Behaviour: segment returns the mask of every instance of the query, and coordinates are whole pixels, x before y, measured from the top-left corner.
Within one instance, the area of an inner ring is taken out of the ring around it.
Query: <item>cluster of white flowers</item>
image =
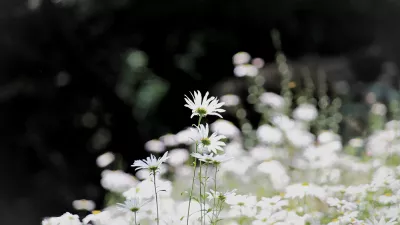
[[[102,181],[103,187],[122,198],[118,204],[111,205],[100,211],[94,211],[81,220],[75,215],[66,213],[59,217],[45,218],[42,225],[80,225],[84,224],[105,225],[151,225],[155,224],[172,225],[267,225],[318,225],[322,224],[337,225],[386,225],[399,224],[400,208],[400,139],[399,121],[389,121],[383,129],[375,132],[365,139],[359,138],[351,139],[348,144],[343,145],[340,135],[330,130],[325,130],[315,133],[310,131],[310,123],[318,118],[318,108],[308,103],[301,104],[288,115],[281,110],[285,101],[281,96],[267,92],[260,96],[260,104],[268,105],[273,111],[267,122],[259,125],[253,132],[256,139],[254,146],[248,149],[244,147],[245,137],[233,123],[220,119],[211,124],[202,124],[202,119],[208,116],[221,116],[223,103],[217,98],[195,92],[191,98],[185,97],[186,105],[191,111],[191,117],[198,117],[198,122],[195,128],[187,128],[175,134],[167,134],[146,144],[146,149],[157,154],[165,152],[162,157],[151,156],[144,160],[136,160],[133,165],[138,171],[135,178],[121,171],[104,170]],[[234,61],[237,66],[243,65],[250,60],[246,54],[242,53],[234,57]],[[241,76],[242,67],[237,67],[237,76]],[[366,149],[365,154],[360,154],[360,149]],[[251,71],[246,71],[247,75],[252,76]]]

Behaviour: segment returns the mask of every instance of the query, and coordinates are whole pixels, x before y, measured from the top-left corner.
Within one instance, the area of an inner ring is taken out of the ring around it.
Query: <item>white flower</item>
[[[122,203],[117,203],[118,208],[122,211],[129,212],[138,212],[142,206],[143,206],[148,203],[149,203],[149,200],[144,201],[139,197],[135,197],[137,198],[131,198],[124,201],[126,202]]]
[[[315,106],[311,104],[300,104],[293,112],[293,118],[297,119],[298,120],[308,122],[312,121],[316,119],[318,115],[318,112]]]
[[[380,103],[376,102],[378,103],[374,103],[371,108],[371,113],[375,114],[376,115],[383,116],[387,113],[387,109],[385,105],[385,104]]]
[[[129,174],[119,170],[115,171],[108,170],[104,170],[101,174],[101,184],[104,188],[113,192],[121,193],[135,186],[138,182],[133,176]]]
[[[331,131],[323,131],[318,135],[317,139],[320,144],[325,144],[336,141],[340,141],[340,136],[337,134]]]
[[[80,200],[74,200],[72,204],[74,208],[74,209],[79,210],[83,210],[90,211],[94,210],[96,205],[93,201],[84,199]]]
[[[191,155],[195,158],[196,158],[201,161],[210,164],[214,164],[218,165],[219,164],[227,161],[233,158],[225,154],[221,155],[214,155],[213,153],[207,154],[192,153]]]
[[[328,197],[327,200],[328,205],[332,207],[336,207],[339,211],[344,213],[345,212],[352,211],[356,209],[357,208],[357,204],[350,202],[349,202],[345,200],[340,200],[336,198]]]
[[[192,112],[191,118],[194,116],[200,116],[204,117],[208,115],[215,115],[221,118],[223,117],[218,113],[225,112],[225,110],[220,108],[220,107],[224,105],[224,102],[219,103],[219,100],[215,97],[213,97],[207,98],[209,94],[207,91],[204,97],[202,97],[200,91],[198,91],[193,94],[191,93],[193,100],[189,99],[185,94],[185,100],[187,104],[185,104],[185,107],[191,108]]]
[[[265,143],[270,144],[281,144],[283,141],[283,135],[281,131],[281,130],[278,129],[266,124],[265,124],[258,127],[257,132],[257,136],[259,140]]]
[[[254,216],[257,212],[256,203],[257,203],[256,196],[246,195],[230,195],[226,197],[226,203],[231,206],[231,210],[230,211],[231,215],[235,217],[238,216],[246,216],[250,217]]]
[[[231,195],[227,196],[226,201],[226,203],[232,206],[255,206],[257,202],[256,198],[255,196],[247,195],[238,195],[234,194],[236,195]]]
[[[165,148],[164,143],[158,140],[154,139],[153,140],[147,141],[145,144],[145,149],[150,152],[159,153],[164,152]]]
[[[96,225],[109,225],[111,222],[111,213],[108,211],[93,211],[92,214],[87,215],[83,220],[84,225],[85,224],[89,224],[91,222],[95,223],[93,224]]]
[[[364,144],[364,140],[360,138],[354,138],[350,140],[349,141],[349,145],[354,148],[359,148],[363,146]]]
[[[163,142],[165,146],[169,147],[178,145],[179,144],[177,139],[175,135],[171,134],[166,134],[162,136],[159,139]]]
[[[211,124],[211,129],[213,132],[217,132],[222,135],[226,136],[230,138],[234,138],[240,136],[240,130],[231,122],[226,120],[220,119],[218,119],[218,120]]]
[[[252,57],[248,54],[250,53],[244,52],[239,52],[235,54],[232,59],[233,60],[233,64],[237,65],[249,63],[249,62],[251,58]]]
[[[224,95],[221,97],[221,101],[224,102],[225,102],[225,106],[235,106],[239,104],[240,103],[240,99],[237,95],[231,94],[226,94],[228,95]]]
[[[243,65],[239,65],[235,66],[234,70],[234,74],[238,77],[242,77],[247,76],[253,77],[257,75],[258,75],[258,68],[256,66],[249,64],[241,64]]]
[[[271,180],[273,188],[277,190],[284,188],[288,185],[290,181],[290,177],[288,176],[285,168],[279,161],[275,160],[270,160],[272,161],[267,161],[263,162],[259,165],[258,165],[257,169],[261,172],[268,174]]]
[[[283,220],[287,217],[287,213],[286,211],[282,211],[274,213],[274,212],[267,210],[262,210],[254,217],[257,219],[252,222],[252,225],[270,225],[277,224],[278,221],[282,221]]]
[[[115,160],[115,157],[113,153],[111,152],[107,152],[97,157],[96,162],[97,166],[101,168],[103,168],[107,166]]]
[[[367,220],[367,225],[392,225],[396,224],[396,218],[394,218],[386,222],[384,217],[381,217],[379,221],[374,217],[369,220]]]
[[[279,95],[271,92],[266,92],[262,94],[261,95],[259,98],[260,102],[265,105],[267,105],[274,109],[278,111],[282,110],[284,108],[285,102],[282,96]]]
[[[133,164],[130,166],[134,167],[138,167],[134,170],[144,169],[147,169],[151,171],[152,172],[156,172],[158,171],[161,164],[165,162],[168,158],[168,152],[166,152],[163,156],[158,159],[153,155],[150,156],[143,160],[135,160]]]
[[[68,212],[67,212],[62,215],[63,216],[57,217],[53,217],[45,219],[42,221],[42,225],[82,225],[82,224],[79,219],[79,217],[78,215],[74,215]]]
[[[287,138],[295,147],[299,148],[303,148],[308,146],[312,144],[315,140],[315,139],[314,135],[307,131],[299,129],[294,129],[290,130],[287,130],[286,132]]]
[[[269,210],[274,212],[280,210],[285,206],[288,206],[288,200],[285,200],[283,199],[279,196],[275,196],[271,198],[268,198],[262,197],[261,201],[260,201],[256,204],[263,209]]]
[[[169,157],[167,161],[169,165],[176,167],[181,165],[185,163],[189,158],[189,153],[187,149],[179,148],[178,148],[171,150],[169,153]]]
[[[210,188],[210,192],[206,192],[208,201],[211,201],[215,199],[217,199],[224,202],[228,196],[232,195],[236,195],[236,189],[235,189],[231,191],[227,191],[222,193],[222,192],[215,191],[211,189]]]
[[[200,150],[205,150],[209,152],[214,152],[216,155],[218,150],[223,151],[222,147],[226,145],[224,142],[220,141],[220,140],[225,138],[225,136],[221,135],[217,135],[217,133],[212,133],[211,137],[210,135],[209,137],[209,127],[207,123],[205,127],[202,123],[200,126],[196,127],[198,132],[198,138],[197,140],[199,144]]]
[[[318,186],[311,184],[304,182],[306,183],[298,184],[293,184],[287,187],[286,190],[285,198],[303,198],[306,196],[316,197],[320,199],[325,199],[326,197],[326,193],[324,189]]]

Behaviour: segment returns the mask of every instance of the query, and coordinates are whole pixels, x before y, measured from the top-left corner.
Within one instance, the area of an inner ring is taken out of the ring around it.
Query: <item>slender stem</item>
[[[216,194],[217,190],[217,179],[218,165],[215,166],[214,182],[214,194]],[[216,213],[216,197],[218,196],[214,196],[214,200],[213,207],[214,208],[213,213],[213,217],[215,216],[214,220],[217,220]]]
[[[157,219],[157,225],[159,225],[159,216],[158,201],[158,197],[156,185],[156,181],[155,170],[153,173],[154,182],[153,180],[154,184],[154,188],[155,194],[156,203],[157,215],[156,221]]]
[[[199,198],[200,204],[201,220],[201,224],[203,224],[203,210],[201,209],[203,209],[202,205],[203,207],[202,202],[203,201],[202,194],[202,187],[201,189],[202,185],[202,163],[203,162],[199,161],[200,165],[199,164],[200,169],[199,174],[199,185],[200,191]]]
[[[137,212],[134,212],[134,217],[135,225],[137,225]]]
[[[208,209],[207,211],[205,207],[206,205],[206,200],[205,198],[207,186],[208,178],[208,166],[206,163],[205,179],[204,185],[203,188],[203,195],[204,211],[204,223],[205,225],[206,216]]]
[[[190,210],[191,203],[193,191],[195,178],[195,175],[197,163],[195,162],[197,162],[196,158],[194,158],[193,169],[193,175],[191,188],[189,196],[189,200],[187,214],[187,225],[189,224]],[[202,118],[202,116],[199,116],[198,125],[199,126],[201,122]],[[198,144],[196,142],[196,146],[195,151],[197,153]]]

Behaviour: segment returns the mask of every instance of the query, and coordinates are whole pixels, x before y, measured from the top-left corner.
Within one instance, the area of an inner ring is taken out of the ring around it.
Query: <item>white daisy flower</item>
[[[288,206],[289,202],[288,201],[283,199],[279,196],[275,196],[271,198],[268,198],[262,197],[262,200],[257,203],[257,206],[261,207],[263,209],[272,211],[276,211],[281,210],[284,206]]]
[[[306,196],[316,197],[320,199],[325,199],[326,197],[326,193],[324,189],[320,187],[313,184],[310,184],[306,182],[305,183],[299,184],[293,184],[287,187],[286,190],[285,198],[292,198],[290,199],[298,198],[302,199]]]
[[[146,169],[150,170],[152,172],[157,172],[159,169],[161,164],[165,162],[169,157],[168,156],[168,150],[162,157],[158,159],[153,155],[150,156],[143,160],[135,160],[133,164],[130,166],[134,167],[138,167],[134,170]]]
[[[196,91],[198,92],[191,93],[193,100],[192,100],[185,95],[185,100],[187,104],[185,104],[185,107],[191,108],[192,112],[191,118],[194,116],[199,116],[204,117],[208,115],[215,115],[221,118],[223,117],[218,113],[225,112],[225,110],[220,108],[224,105],[224,102],[219,102],[219,101],[216,97],[212,96],[213,97],[208,98],[209,92],[205,92],[207,93],[202,98],[200,91]]]
[[[318,111],[314,105],[310,104],[300,104],[293,112],[293,118],[295,118],[297,120],[308,122],[312,121],[316,119],[318,115]]]
[[[117,203],[117,207],[122,211],[129,212],[137,212],[139,211],[141,207],[150,202],[150,200],[143,201],[140,197],[135,197],[137,198],[131,198],[124,201],[126,202],[122,203]]]
[[[233,158],[234,157],[227,156],[226,154],[220,155],[214,155],[213,153],[207,154],[192,153],[191,155],[195,158],[196,158],[201,161],[210,164],[214,164],[218,165],[229,160]]]
[[[211,134],[213,135],[209,136],[209,127],[207,123],[205,127],[202,123],[201,125],[197,127],[198,134],[199,136],[197,141],[199,142],[199,146],[201,147],[201,150],[205,150],[209,152],[214,152],[216,155],[218,150],[223,151],[222,145],[223,146],[227,145],[226,144],[219,140],[226,138],[224,135],[217,135],[217,133],[213,133]]]
[[[392,225],[396,224],[396,219],[392,219],[386,222],[384,217],[381,217],[379,221],[374,217],[372,218],[371,219],[366,221],[367,223],[367,225]]]
[[[222,192],[215,191],[211,189],[210,188],[210,192],[206,192],[207,196],[207,199],[210,201],[217,199],[221,201],[225,201],[228,196],[233,195],[231,196],[236,195],[236,189],[230,191]]]
[[[93,223],[96,225],[106,225],[110,224],[111,220],[111,213],[108,211],[92,211],[92,213],[88,215],[82,220],[84,224],[88,224]]]

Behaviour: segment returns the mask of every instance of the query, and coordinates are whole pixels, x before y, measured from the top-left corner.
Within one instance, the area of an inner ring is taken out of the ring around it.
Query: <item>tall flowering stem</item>
[[[187,214],[187,225],[189,224],[190,210],[192,198],[194,186],[195,179],[195,175],[197,163],[197,159],[195,158],[194,157],[193,168],[193,172],[192,183],[190,192],[189,196],[189,200]],[[198,125],[199,127],[202,119],[202,116],[199,116]],[[197,154],[198,147],[198,143],[196,143],[195,151]]]
[[[214,192],[217,193],[217,178],[218,166],[216,163],[215,167],[214,182]],[[217,218],[218,220],[216,213],[217,213],[216,210],[216,197],[215,195],[213,201],[214,199],[213,209],[214,207],[213,213],[213,217],[215,217],[215,224],[217,224]]]
[[[158,201],[158,197],[156,183],[156,176],[154,171],[153,175],[154,189],[155,193],[156,207],[157,216],[156,221],[157,221],[157,225],[159,225],[159,210]]]

